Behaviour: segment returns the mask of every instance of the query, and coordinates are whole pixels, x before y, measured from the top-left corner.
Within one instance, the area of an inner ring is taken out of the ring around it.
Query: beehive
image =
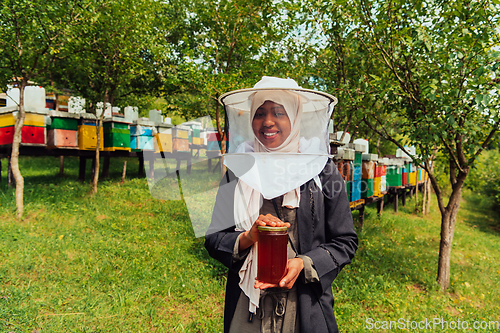
[[[408,177],[408,183],[411,185],[415,186],[416,184],[416,171],[412,172],[410,172]]]
[[[388,188],[389,187],[395,187],[402,186],[402,169],[396,165],[388,165],[387,168],[387,172],[386,179]]]
[[[221,147],[220,138],[221,138],[218,132],[216,131],[209,131],[211,132],[207,132],[207,150],[210,151],[220,151]]]
[[[362,152],[359,151],[355,151],[354,165],[355,167],[357,166],[361,167],[362,159]]]
[[[54,148],[78,148],[78,123],[79,115],[65,112],[49,111],[49,115],[51,119],[50,123],[47,127],[47,146]]]
[[[182,138],[173,138],[172,141],[172,148],[174,152],[189,152],[189,141],[186,137],[186,139]]]
[[[97,146],[97,120],[94,114],[82,113],[78,122],[78,132],[77,136],[79,149],[84,150],[95,150]],[[100,142],[99,149],[101,150],[104,148],[103,129],[104,128],[100,127]]]
[[[375,176],[375,169],[376,165],[374,161],[362,161],[361,176],[362,179],[373,179]]]
[[[45,116],[42,114],[27,112],[26,111],[24,124],[21,130],[21,144],[23,145],[46,146],[46,139]],[[0,114],[0,145],[10,145],[13,143],[15,124],[18,113],[17,108],[10,107],[5,109],[5,113]]]
[[[187,126],[177,125],[172,130],[172,150],[175,152],[186,152],[190,151],[189,144],[190,144],[189,140],[191,129],[191,128]]]
[[[361,180],[362,171],[361,170],[361,166],[354,166],[353,169],[353,175],[352,179],[353,181],[357,181]]]
[[[190,128],[185,126],[179,125],[178,125],[172,129],[172,132],[173,138],[184,139],[189,139]]]
[[[146,119],[138,119],[134,121],[134,125],[130,125],[130,138],[131,142],[130,145],[131,149],[136,151],[145,150],[155,150],[154,139],[154,133],[156,130],[154,126],[154,122],[150,121]]]
[[[337,162],[337,167],[339,172],[344,180],[345,181],[349,181],[352,179],[351,170],[351,162],[342,160]]]
[[[120,150],[131,151],[130,128],[131,121],[124,118],[118,117],[110,117],[112,118],[105,119],[103,123],[104,137],[104,151],[113,151]]]
[[[375,177],[373,180],[373,195],[376,196],[380,196],[381,194],[381,177]]]
[[[353,202],[361,199],[361,179],[356,179],[358,180],[353,180],[351,184],[351,201]]]
[[[346,188],[346,192],[347,196],[349,202],[351,202],[352,195],[351,194],[351,187],[352,181],[346,181],[345,184]]]
[[[164,152],[171,153],[173,152],[172,129],[173,125],[162,123],[156,125],[157,133],[154,140],[154,148],[156,152]]]
[[[373,178],[371,179],[361,179],[361,198],[368,198],[373,196],[374,194],[374,180]]]

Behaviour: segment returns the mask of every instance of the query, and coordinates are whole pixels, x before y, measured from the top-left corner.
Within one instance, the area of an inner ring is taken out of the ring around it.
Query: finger
[[[292,280],[294,276],[293,269],[288,269],[286,275],[281,279],[279,283],[280,287],[284,287]]]
[[[260,281],[257,280],[254,285],[254,288],[257,289],[262,289],[260,290],[271,288],[275,288],[280,286],[277,284],[273,284]]]
[[[277,217],[273,215],[269,214],[267,214],[266,217],[270,220],[276,222],[281,222],[281,220]]]

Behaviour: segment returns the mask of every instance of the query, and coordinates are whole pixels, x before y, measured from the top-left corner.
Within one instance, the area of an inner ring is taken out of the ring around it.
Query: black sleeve
[[[205,246],[210,256],[216,259],[230,269],[237,273],[244,261],[244,259],[234,262],[233,257],[233,253],[236,240],[241,231],[235,231],[234,214],[234,193],[238,179],[229,170],[224,176],[219,186],[214,209],[210,226],[205,236]]]
[[[315,210],[310,216],[318,221],[312,223],[317,225],[317,229],[313,233],[313,243],[310,249],[304,254],[311,258],[320,279],[321,292],[324,292],[327,288],[331,288],[332,283],[340,271],[345,265],[350,263],[358,247],[358,239],[354,228],[352,216],[346,192],[345,184],[333,161],[329,161],[320,176],[323,189],[316,191],[318,195],[313,195],[314,204],[324,207],[308,207]],[[310,191],[317,185],[310,181]]]

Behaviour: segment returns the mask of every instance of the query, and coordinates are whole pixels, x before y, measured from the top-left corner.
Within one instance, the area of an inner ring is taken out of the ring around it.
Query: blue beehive
[[[131,149],[150,150],[154,150],[153,136],[131,136]]]
[[[361,166],[356,166],[355,164],[354,168],[353,177],[353,181],[360,181],[361,179]]]
[[[351,186],[351,202],[353,202],[361,199],[361,180],[360,178],[356,180],[354,180],[352,181]]]
[[[131,148],[135,150],[154,150],[154,136],[153,130],[156,123],[144,118],[140,118],[134,121],[135,124],[130,126],[130,140]]]
[[[140,136],[138,135],[145,136],[153,136],[153,127],[137,126],[131,125],[130,130],[131,137],[132,136]]]

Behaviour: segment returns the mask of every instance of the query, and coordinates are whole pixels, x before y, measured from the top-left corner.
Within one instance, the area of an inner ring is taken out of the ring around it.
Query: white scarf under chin
[[[245,231],[250,229],[258,217],[262,205],[263,195],[240,179],[239,179],[235,190],[234,199],[234,218],[237,231]],[[240,281],[239,285],[241,289],[249,299],[249,311],[254,313],[259,306],[260,290],[254,288],[255,279],[257,275],[257,251],[256,246],[252,246],[239,272]],[[298,208],[300,200],[300,187],[297,187],[284,194],[282,206],[289,208]],[[322,188],[321,183],[318,175],[321,171],[326,163],[327,157],[321,156],[315,157],[322,160],[321,167],[308,176],[305,182],[313,178],[320,191]],[[317,152],[314,146],[316,145],[302,138],[300,150],[306,153],[313,150]],[[253,153],[253,145],[248,143],[244,143],[237,150],[238,153]],[[324,164],[322,158],[322,157],[324,157]]]
[[[245,231],[250,229],[259,216],[260,207],[262,206],[262,195],[256,191],[239,179],[235,192],[235,206],[234,215],[236,223],[236,231]],[[254,288],[255,279],[257,275],[257,251],[256,246],[252,246],[239,272],[240,281],[239,286],[249,299],[249,311],[255,313],[257,308],[259,307],[260,289]],[[300,187],[284,195],[283,202],[283,206],[290,208],[297,208],[300,200]]]

